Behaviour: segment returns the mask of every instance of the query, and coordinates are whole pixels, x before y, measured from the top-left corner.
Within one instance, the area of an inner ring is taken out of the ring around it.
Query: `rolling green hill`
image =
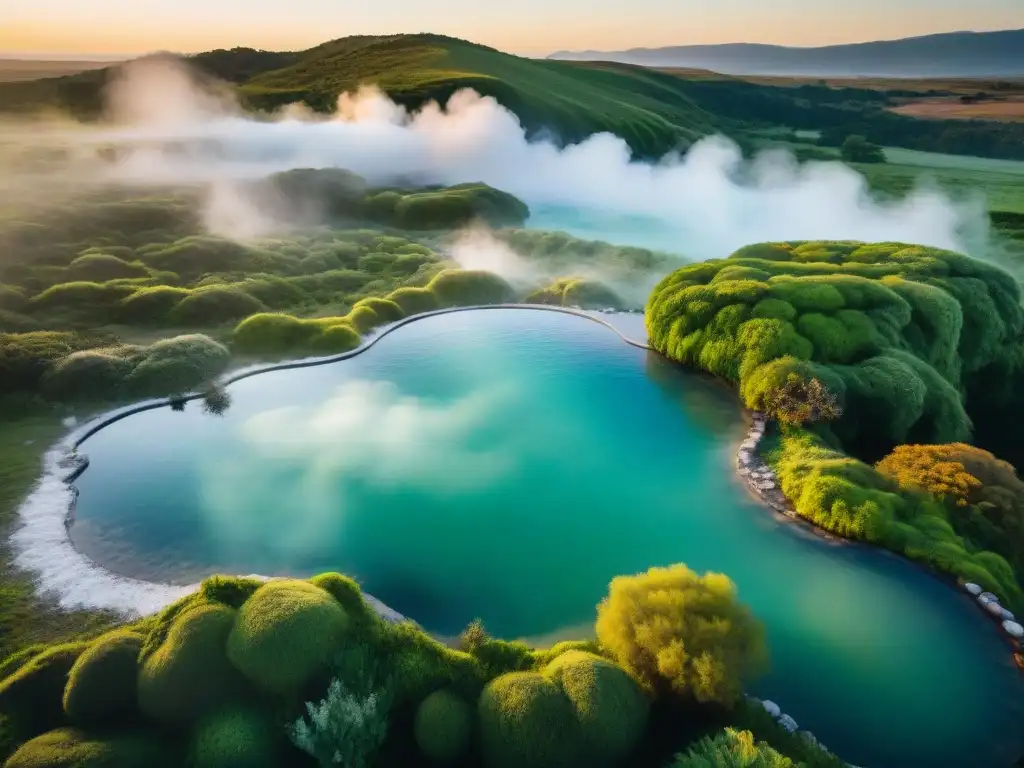
[[[458,39],[429,34],[345,37],[302,52],[271,52],[242,48],[213,51],[189,57],[190,64],[205,75],[233,83],[245,105],[258,111],[300,101],[321,112],[333,111],[340,93],[375,83],[398,103],[414,109],[433,99],[443,103],[458,89],[469,88],[494,98],[516,114],[530,136],[546,135],[563,144],[577,142],[597,132],[611,132],[626,140],[636,157],[650,159],[687,146],[703,135],[721,131],[743,142],[749,131],[776,126],[865,134],[878,143],[914,149],[1024,159],[1024,124],[919,119],[888,113],[889,95],[878,90],[807,84],[792,88],[726,79],[712,80],[611,62],[575,62],[527,59]],[[0,111],[27,111],[57,107],[87,119],[101,114],[103,89],[116,69],[104,69],[71,76],[19,83],[0,83]]]

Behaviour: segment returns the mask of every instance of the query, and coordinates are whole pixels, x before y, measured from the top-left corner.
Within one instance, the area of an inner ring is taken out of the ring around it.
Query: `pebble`
[[[794,719],[790,715],[783,714],[778,721],[781,726],[790,733],[795,733],[798,729],[798,725]]]
[[[976,584],[972,583],[967,583],[963,586],[967,592],[975,596],[980,595],[983,591],[982,587]]]
[[[763,700],[761,703],[766,712],[771,716],[776,719],[780,718],[782,714],[781,709],[777,704],[769,700]]]
[[[1024,626],[1014,621],[1003,621],[1002,627],[1006,633],[1015,638],[1020,638],[1024,637]]]
[[[984,605],[985,610],[994,616],[998,618],[1003,618],[1004,609],[997,603],[993,602],[989,602]]]
[[[978,598],[980,602],[985,603],[994,602],[998,603],[998,598],[995,594],[988,592],[983,592]]]

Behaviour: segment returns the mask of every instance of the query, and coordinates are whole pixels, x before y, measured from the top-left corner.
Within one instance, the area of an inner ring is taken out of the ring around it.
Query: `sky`
[[[433,32],[457,36],[522,55],[544,55],[559,49],[611,49],[733,42],[755,42],[808,46],[893,38],[950,31],[1024,28],[1024,0],[715,0],[516,0],[509,2],[467,0],[156,0],[2,0],[4,21],[0,28],[0,54],[99,58],[109,55],[131,55],[159,50],[187,53],[240,46],[278,50],[301,50],[331,39],[357,34],[390,34],[402,32]]]

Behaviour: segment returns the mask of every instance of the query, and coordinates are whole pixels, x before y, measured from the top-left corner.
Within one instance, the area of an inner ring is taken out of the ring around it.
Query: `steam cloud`
[[[224,93],[192,77],[171,61],[155,60],[130,67],[110,93],[115,124],[101,128],[78,127],[64,136],[77,145],[128,147],[115,165],[103,168],[103,179],[142,184],[201,183],[213,190],[207,221],[213,230],[237,236],[265,235],[268,224],[231,184],[292,168],[346,167],[376,184],[404,181],[443,184],[482,182],[512,193],[529,203],[544,224],[558,224],[557,210],[586,211],[598,222],[592,234],[616,242],[650,244],[652,231],[659,246],[693,259],[722,256],[743,245],[764,240],[819,239],[896,240],[963,250],[978,250],[989,231],[982,200],[953,201],[936,189],[920,186],[901,200],[882,203],[870,197],[863,177],[839,162],[798,164],[787,152],[771,151],[747,162],[733,142],[721,136],[701,140],[684,156],[672,155],[655,164],[631,161],[626,142],[607,133],[563,149],[548,141],[528,141],[516,117],[493,100],[465,90],[455,94],[444,109],[433,103],[412,115],[372,88],[341,96],[337,113],[329,119],[292,106],[270,119],[246,117]]]

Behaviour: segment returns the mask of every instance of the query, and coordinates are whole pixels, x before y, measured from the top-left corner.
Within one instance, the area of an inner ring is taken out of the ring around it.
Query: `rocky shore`
[[[744,478],[751,489],[769,506],[778,512],[793,518],[798,516],[779,486],[778,479],[774,472],[760,456],[757,449],[765,434],[767,423],[765,414],[754,411],[750,428],[737,455],[738,474]]]

